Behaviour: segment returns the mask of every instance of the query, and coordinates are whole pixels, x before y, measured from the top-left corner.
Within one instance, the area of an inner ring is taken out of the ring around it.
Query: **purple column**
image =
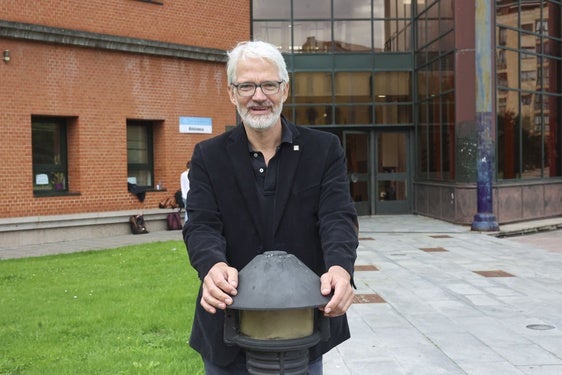
[[[478,134],[477,155],[477,212],[470,228],[475,231],[498,231],[499,227],[493,212],[493,197],[492,184],[494,176],[494,164],[495,154],[494,150],[495,128],[495,117],[492,104],[494,88],[492,78],[493,66],[491,41],[493,36],[492,13],[492,2],[488,0],[475,0],[475,44],[476,50],[475,54],[476,82],[476,130]]]

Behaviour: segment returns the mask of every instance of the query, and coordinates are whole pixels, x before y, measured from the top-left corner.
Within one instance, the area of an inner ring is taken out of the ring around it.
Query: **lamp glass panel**
[[[303,338],[309,336],[313,333],[314,319],[314,308],[308,308],[304,309],[276,310],[243,310],[239,311],[239,320],[241,333],[254,339],[267,340],[277,340]]]

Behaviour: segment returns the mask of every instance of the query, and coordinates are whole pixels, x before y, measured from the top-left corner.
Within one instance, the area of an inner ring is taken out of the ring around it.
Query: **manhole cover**
[[[534,330],[550,330],[555,328],[554,326],[545,324],[529,324],[531,325],[527,325],[526,328]]]

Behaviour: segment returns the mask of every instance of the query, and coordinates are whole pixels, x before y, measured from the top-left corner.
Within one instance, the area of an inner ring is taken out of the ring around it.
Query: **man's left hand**
[[[321,283],[321,291],[322,295],[329,295],[333,290],[333,295],[332,297],[326,306],[319,308],[323,311],[325,316],[330,317],[336,317],[344,314],[352,303],[354,295],[353,289],[350,282],[351,276],[342,266],[332,266],[327,272],[322,275],[320,279]]]

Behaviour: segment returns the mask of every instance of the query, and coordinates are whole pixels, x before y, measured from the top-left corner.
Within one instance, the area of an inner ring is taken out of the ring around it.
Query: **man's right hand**
[[[219,262],[214,265],[203,279],[201,305],[206,311],[212,314],[216,313],[217,309],[223,310],[233,302],[231,296],[235,296],[237,293],[238,279],[238,273],[237,269],[230,267],[224,262]]]

